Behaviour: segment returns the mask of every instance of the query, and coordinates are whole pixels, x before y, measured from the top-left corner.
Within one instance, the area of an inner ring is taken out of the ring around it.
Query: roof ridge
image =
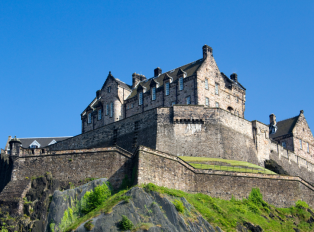
[[[299,115],[289,118],[279,121],[277,121],[277,123],[280,122],[284,121],[295,118],[301,116]]]
[[[175,70],[184,66],[198,61],[203,60],[203,58],[201,58],[199,59],[186,64],[180,66],[176,68],[170,70],[166,72],[164,72],[160,74],[156,77],[152,77],[147,79],[147,81],[151,79],[153,79],[157,78],[162,75],[167,73],[173,70]]]
[[[70,137],[74,137],[72,136],[58,136],[56,137],[35,137],[21,138],[17,138],[20,139],[33,139],[46,138],[59,138]]]

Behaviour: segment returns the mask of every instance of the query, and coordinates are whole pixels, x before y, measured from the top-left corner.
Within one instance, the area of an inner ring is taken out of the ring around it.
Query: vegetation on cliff
[[[183,218],[189,218],[189,220],[197,220],[196,216],[190,216],[199,214],[214,227],[218,226],[225,231],[293,231],[313,231],[314,227],[314,213],[305,202],[298,200],[295,205],[288,208],[278,208],[265,202],[258,188],[252,190],[247,199],[236,199],[233,197],[230,201],[211,197],[202,193],[192,194],[181,191],[158,186],[153,184],[147,184],[140,187],[148,193],[157,193],[163,198],[169,199],[172,203],[178,214]],[[132,195],[129,194],[130,191],[123,190],[115,194],[104,201],[93,210],[82,217],[77,219],[75,222],[65,229],[65,231],[72,231],[79,227],[79,225],[96,217],[103,214],[108,214],[114,210],[113,207],[121,202],[125,204],[132,200]],[[140,228],[133,225],[139,224],[123,215],[120,225],[132,224],[134,231]],[[182,200],[186,200],[192,207],[186,207]]]

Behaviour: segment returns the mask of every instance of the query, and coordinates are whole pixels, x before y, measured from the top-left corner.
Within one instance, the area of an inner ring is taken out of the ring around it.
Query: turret
[[[9,145],[10,143],[10,155],[13,156],[19,156],[20,146],[22,144],[20,140],[15,136],[14,138],[10,140]]]

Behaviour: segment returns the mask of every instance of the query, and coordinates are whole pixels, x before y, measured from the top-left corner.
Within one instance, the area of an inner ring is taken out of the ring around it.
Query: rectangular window
[[[286,141],[282,142],[282,147],[286,149],[286,142],[284,142]]]
[[[184,87],[183,82],[183,78],[181,78],[183,77],[179,78],[179,90],[183,90]]]
[[[143,94],[141,91],[139,94],[139,105],[142,105],[143,103]]]
[[[113,116],[114,107],[112,101],[110,104],[110,117],[114,117]]]
[[[219,93],[219,87],[217,83],[215,83],[215,94],[218,95]]]
[[[108,93],[112,92],[111,91],[111,87],[110,85],[107,89]]]
[[[166,93],[164,94],[169,95],[170,93],[170,84],[168,81],[166,84]]]
[[[131,108],[134,108],[134,103],[132,103],[131,106]]]
[[[205,105],[208,106],[209,106],[209,98],[206,97],[205,100]]]
[[[156,87],[153,87],[152,90],[152,100],[156,100]]]
[[[91,123],[92,118],[91,117],[91,113],[89,113],[88,116],[88,123]]]
[[[302,141],[303,140],[299,139],[300,145],[300,149],[302,149]]]
[[[239,100],[238,97],[236,95],[236,101],[238,104]]]
[[[110,114],[109,113],[109,105],[107,103],[106,108],[106,115]]]
[[[98,120],[101,120],[102,116],[102,110],[100,108],[98,111]]]
[[[131,108],[130,107],[129,103],[127,106],[127,109]]]
[[[205,79],[205,89],[209,90],[208,89],[208,79]]]
[[[173,107],[176,103],[174,100],[172,103],[172,105]]]
[[[218,109],[219,106],[219,103],[217,102],[216,101],[215,105]]]
[[[309,153],[310,152],[309,147],[309,143],[307,143],[307,152]]]
[[[186,103],[187,105],[191,104],[191,99],[189,95],[186,99]]]

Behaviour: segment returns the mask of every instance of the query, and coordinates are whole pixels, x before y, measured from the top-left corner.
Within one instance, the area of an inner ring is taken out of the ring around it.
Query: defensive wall
[[[36,177],[43,176],[47,173],[51,173],[53,178],[64,183],[72,183],[76,185],[87,178],[102,178],[106,176],[114,188],[119,188],[126,176],[131,179],[134,164],[133,163],[132,155],[128,152],[118,147],[109,147],[105,148],[101,148],[74,150],[53,151],[53,152],[42,149],[25,149],[21,148],[19,156],[14,157],[10,157],[11,164],[7,165],[3,165],[3,160],[7,163],[6,157],[1,157],[1,171],[1,181],[3,172],[11,178],[1,182],[2,191],[0,191],[0,205],[9,207],[12,214],[20,213],[23,208],[23,198],[29,189],[32,178]]]
[[[263,161],[269,157],[269,151],[268,126],[256,121],[251,122],[219,108],[211,108],[202,106],[182,105],[175,105],[172,107],[164,107],[156,108],[82,134],[76,136],[49,146],[50,150],[82,149],[96,147],[118,146],[131,152],[133,152],[138,145],[146,146],[158,150],[177,155],[196,156],[213,157],[240,160],[247,161],[256,164],[263,165]]]
[[[194,193],[199,192],[224,199],[230,199],[233,194],[238,200],[248,196],[252,188],[256,187],[260,188],[265,200],[270,203],[280,207],[287,207],[293,205],[296,201],[300,199],[305,201],[314,208],[314,187],[303,179],[299,177],[261,174],[229,172],[221,171],[195,169],[177,156],[143,146],[139,146],[132,154],[118,147],[97,148],[72,150],[53,151],[42,149],[20,149],[19,155],[14,157],[10,157],[12,164],[5,166],[5,171],[11,179],[0,194],[0,205],[5,206],[9,206],[12,214],[17,214],[22,213],[23,205],[23,198],[30,188],[31,181],[32,177],[38,177],[50,172],[54,178],[60,181],[67,182],[78,183],[86,178],[98,178],[107,177],[115,188],[119,188],[126,176],[130,182],[139,184],[148,183],[153,183],[158,185],[182,190],[188,192]]]
[[[188,192],[195,193],[199,192],[223,199],[230,200],[232,195],[238,199],[246,198],[253,188],[259,187],[264,197],[264,200],[278,207],[288,207],[295,204],[296,200],[301,200],[306,201],[312,208],[314,205],[314,187],[299,177],[261,174],[243,173],[196,169],[191,166],[176,156],[171,155],[166,153],[154,150],[146,147],[140,146],[138,150],[138,177],[137,184],[153,183],[158,185],[181,190]]]

